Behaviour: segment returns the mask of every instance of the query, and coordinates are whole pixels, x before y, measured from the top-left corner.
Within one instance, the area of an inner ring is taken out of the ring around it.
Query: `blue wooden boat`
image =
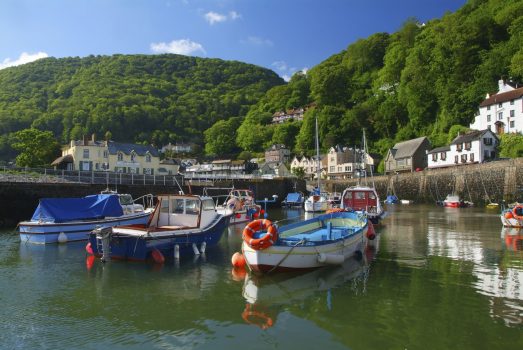
[[[265,273],[275,271],[305,270],[330,265],[339,265],[352,256],[362,257],[362,253],[367,239],[374,239],[375,234],[368,224],[367,216],[364,214],[339,210],[335,212],[319,215],[313,218],[278,227],[268,220],[257,220],[248,224],[243,232],[242,250],[247,264],[252,271]]]
[[[131,196],[127,194],[111,194],[92,195],[80,198],[46,198],[40,199],[39,204],[30,220],[20,222],[18,226],[21,242],[44,244],[86,240],[90,232],[96,228],[132,224],[145,224],[153,210],[133,201]],[[148,195],[139,198],[146,200],[152,205],[152,195]]]
[[[147,224],[138,224],[97,229],[90,233],[86,250],[104,261],[111,259],[143,261],[150,260],[162,262],[167,258],[178,258],[189,253],[198,255],[205,252],[206,248],[217,244],[228,224],[231,216],[218,213],[212,198],[207,196],[175,194],[171,195],[159,195],[157,204]]]
[[[293,207],[302,207],[304,203],[305,199],[303,193],[299,192],[292,192],[287,194],[286,198],[281,202],[282,207],[288,207],[286,208]]]

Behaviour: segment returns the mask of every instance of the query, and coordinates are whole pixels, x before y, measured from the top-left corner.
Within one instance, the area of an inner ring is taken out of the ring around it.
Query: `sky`
[[[242,61],[271,69],[288,81],[294,72],[305,71],[346,48],[352,43],[378,32],[392,33],[398,30],[407,19],[414,18],[423,23],[441,17],[447,12],[454,12],[465,4],[466,0],[212,0],[0,0],[0,69],[25,63],[46,57],[82,57],[93,55],[174,53],[192,56]]]

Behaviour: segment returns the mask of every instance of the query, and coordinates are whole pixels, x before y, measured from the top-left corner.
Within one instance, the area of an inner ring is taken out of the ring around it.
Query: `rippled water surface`
[[[162,266],[150,264],[119,262],[102,263],[86,259],[85,243],[49,246],[21,245],[15,231],[7,230],[0,232],[0,348],[12,349],[322,349],[523,349],[523,232],[502,228],[497,213],[481,208],[456,209],[416,205],[388,206],[389,215],[378,229],[379,236],[375,248],[367,250],[363,261],[347,261],[343,266],[323,269],[303,274],[288,274],[257,277],[232,271],[230,260],[231,255],[240,249],[242,225],[228,228],[217,247],[209,248],[205,257],[185,257],[177,264],[171,261]],[[304,215],[300,210],[284,210],[277,208],[270,211],[270,219],[277,220]]]

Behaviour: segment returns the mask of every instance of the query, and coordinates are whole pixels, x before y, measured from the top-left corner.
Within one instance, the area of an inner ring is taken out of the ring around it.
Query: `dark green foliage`
[[[62,143],[95,133],[101,138],[109,133],[112,138],[121,142],[152,143],[158,146],[171,142],[194,142],[202,146],[204,132],[216,122],[243,115],[272,87],[283,84],[283,80],[270,70],[244,63],[174,55],[116,55],[112,56],[91,56],[84,58],[43,59],[29,64],[0,70],[0,135],[6,135],[29,127],[50,131]],[[11,156],[13,152],[0,143],[1,158]]]
[[[13,142],[12,147],[19,152],[18,156],[16,158],[16,165],[20,167],[40,167],[49,165],[60,153],[60,146],[50,131],[42,131],[35,129],[25,129],[14,133],[12,140]]]

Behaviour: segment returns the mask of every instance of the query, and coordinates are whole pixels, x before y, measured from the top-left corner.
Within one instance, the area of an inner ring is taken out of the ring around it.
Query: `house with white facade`
[[[311,179],[315,179],[317,174],[318,168],[317,163],[316,156],[311,157],[307,157],[303,156],[301,157],[295,156],[291,162],[290,168],[292,173],[294,173],[294,169],[300,167],[304,169],[305,173],[305,177]],[[320,171],[321,177],[325,177],[327,173],[326,171],[327,167],[327,157],[320,155]]]
[[[518,85],[502,80],[498,80],[498,92],[494,94],[487,94],[485,100],[480,104],[478,112],[475,117],[474,122],[470,124],[470,129],[481,130],[489,129],[498,135],[505,133],[523,133],[523,87],[518,87]]]
[[[497,152],[496,148],[499,144],[499,139],[493,131],[488,129],[480,131],[474,130],[462,135],[458,135],[449,146],[439,147],[427,152],[428,167],[429,169],[446,167],[469,164],[480,163],[487,161],[492,160],[497,158]]]

